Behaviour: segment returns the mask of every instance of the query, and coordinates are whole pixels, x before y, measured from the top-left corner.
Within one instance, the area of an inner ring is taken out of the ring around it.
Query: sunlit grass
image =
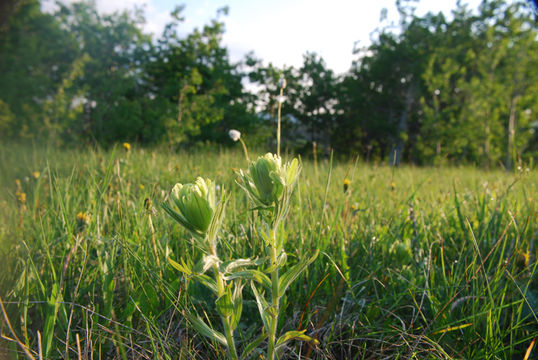
[[[288,290],[280,319],[282,331],[307,329],[307,334],[320,340],[320,345],[292,344],[285,353],[288,358],[343,358],[374,359],[383,357],[480,358],[522,358],[538,332],[538,293],[536,256],[538,176],[536,171],[508,173],[498,170],[486,172],[472,167],[450,168],[389,167],[358,162],[302,161],[303,169],[286,223],[288,266],[319,249],[321,254]],[[219,251],[233,258],[249,258],[263,246],[247,198],[237,185],[234,170],[247,167],[243,152],[226,149],[171,153],[163,149],[140,149],[134,144],[113,149],[60,150],[11,144],[0,146],[0,276],[1,296],[15,334],[3,325],[4,340],[0,344],[14,354],[25,347],[36,359],[40,348],[53,358],[99,355],[103,358],[224,358],[226,349],[192,332],[182,315],[182,310],[195,307],[198,313],[216,320],[212,295],[205,288],[183,278],[165,259],[195,256],[187,233],[165,215],[159,204],[164,201],[174,183],[190,183],[200,176],[211,179],[231,193],[222,237],[226,241]],[[253,296],[246,291],[242,322],[238,330],[238,349],[256,335],[258,312]],[[344,179],[350,179],[345,192]]]

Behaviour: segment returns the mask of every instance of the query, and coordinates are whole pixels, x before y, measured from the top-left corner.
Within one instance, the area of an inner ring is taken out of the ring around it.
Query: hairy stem
[[[234,360],[238,360],[238,357],[233,336],[233,332],[231,328],[230,317],[221,316],[222,321],[226,339],[227,341],[227,347],[229,354],[230,359]],[[214,265],[214,270],[217,284],[218,294],[219,297],[223,296],[225,292],[225,285],[223,280],[222,275],[218,269],[217,265]]]
[[[269,339],[267,355],[268,360],[275,360],[275,352],[276,334],[278,321],[279,307],[279,296],[278,291],[279,275],[279,271],[278,266],[274,266],[277,261],[277,251],[276,246],[277,228],[276,225],[272,232],[271,257],[271,265],[275,267],[271,274],[272,292],[271,290],[272,298],[271,307],[272,309],[271,320],[269,332]]]

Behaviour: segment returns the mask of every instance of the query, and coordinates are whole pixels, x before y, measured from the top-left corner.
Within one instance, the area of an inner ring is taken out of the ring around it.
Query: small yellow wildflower
[[[391,191],[395,191],[396,187],[396,186],[395,182],[392,182],[391,185]]]
[[[530,251],[527,251],[525,252],[521,250],[518,250],[517,253],[517,263],[521,266],[525,267],[529,265],[531,257]]]
[[[77,224],[79,228],[83,228],[85,225],[89,224],[90,220],[90,216],[87,214],[83,212],[79,212],[76,216],[77,222]]]
[[[139,185],[140,189],[140,190],[144,190],[145,188],[146,187],[142,184]]]
[[[126,142],[125,141],[122,145],[124,149],[128,152],[131,150],[131,146],[130,143]]]
[[[40,172],[38,171],[34,171],[33,173],[32,171],[32,176],[36,179],[38,179],[40,176]]]
[[[351,181],[347,178],[345,178],[343,183],[343,187],[344,193],[348,190],[351,183]]]
[[[23,205],[26,203],[26,193],[18,191],[17,190],[16,195],[17,199],[20,204]]]

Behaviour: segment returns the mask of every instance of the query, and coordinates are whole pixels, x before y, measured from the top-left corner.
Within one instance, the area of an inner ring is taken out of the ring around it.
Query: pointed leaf
[[[215,303],[216,303],[217,310],[221,316],[227,318],[232,315],[233,311],[232,293],[231,288],[232,284],[229,284],[226,288],[224,294],[219,297],[216,301]]]
[[[262,334],[259,336],[249,344],[246,346],[242,353],[240,358],[241,360],[246,359],[246,357],[264,341],[267,336],[267,334],[263,331],[262,330]]]
[[[276,345],[277,349],[279,348],[278,347],[282,346],[287,342],[291,340],[297,340],[310,342],[314,342],[316,345],[319,344],[319,341],[311,337],[304,334],[307,330],[302,330],[300,331],[289,331],[278,338]]]
[[[169,216],[192,233],[195,234],[199,235],[199,233],[185,218],[166,203],[162,203],[161,205],[162,207]]]
[[[271,286],[272,286],[270,278],[264,273],[258,270],[250,269],[245,272],[251,273],[254,280],[265,287],[267,290],[271,290]]]
[[[181,261],[181,264],[180,264],[169,257],[168,256],[168,260],[171,265],[177,270],[183,273],[188,276],[192,274],[192,272],[190,268],[185,264],[183,259],[179,260]]]
[[[194,268],[194,271],[199,274],[203,274],[208,270],[215,265],[219,266],[220,260],[216,255],[205,255],[196,265]]]
[[[233,308],[233,312],[231,317],[230,326],[233,331],[237,326],[240,320],[242,312],[243,302],[242,295],[243,283],[240,281],[236,281],[234,291],[232,295]]]
[[[270,266],[269,268],[265,269],[266,274],[267,273],[270,273],[274,271],[277,268],[283,267],[287,261],[287,254],[283,251],[281,251],[281,254],[277,259],[276,263]]]
[[[263,261],[262,259],[256,259],[258,258],[254,259],[239,259],[231,261],[223,262],[220,266],[219,268],[222,273],[229,273],[233,271],[235,269],[242,267],[252,266],[256,266],[260,265]]]
[[[185,315],[193,327],[201,334],[213,340],[217,341],[226,346],[227,346],[227,341],[224,335],[208,326],[200,317],[196,316],[186,313]]]
[[[289,286],[317,257],[319,253],[319,249],[317,249],[314,255],[310,258],[303,258],[299,263],[294,266],[284,274],[279,280],[279,296],[283,296],[286,290]]]
[[[247,279],[251,279],[255,276],[249,271],[245,270],[246,271],[239,271],[226,276],[222,276],[225,281],[228,281],[236,279],[241,279],[245,280]]]
[[[218,288],[216,283],[215,280],[204,274],[192,274],[193,278],[194,278],[200,282],[216,294],[218,294]]]
[[[268,315],[267,315],[265,310],[268,306],[267,302],[266,301],[263,296],[259,293],[253,283],[251,283],[251,287],[256,299],[257,304],[258,308],[264,327],[267,332],[269,331],[268,322]]]

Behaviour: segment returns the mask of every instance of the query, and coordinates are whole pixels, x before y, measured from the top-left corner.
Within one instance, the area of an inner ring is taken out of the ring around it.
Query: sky
[[[305,52],[315,52],[323,58],[329,68],[338,73],[347,72],[356,56],[352,54],[355,43],[360,47],[370,45],[370,34],[380,26],[380,15],[383,8],[387,9],[388,18],[383,24],[398,23],[399,17],[394,0],[153,0],[95,0],[99,11],[106,13],[143,6],[146,19],[145,32],[154,33],[154,38],[160,36],[165,25],[171,18],[169,14],[179,4],[186,5],[183,14],[185,21],[180,27],[180,32],[188,33],[196,27],[200,28],[217,17],[217,10],[225,6],[229,7],[229,14],[220,18],[225,24],[224,44],[228,49],[232,61],[240,61],[248,52],[253,51],[256,57],[263,60],[265,64],[271,63],[277,67],[288,66],[301,67]],[[456,8],[456,0],[421,0],[416,4],[416,15],[422,15],[430,11],[434,13],[442,12],[449,18],[452,10]],[[478,7],[480,0],[464,0],[472,10]],[[46,10],[53,8],[53,0],[44,0],[43,7]],[[71,2],[74,0],[63,0],[63,2]]]

